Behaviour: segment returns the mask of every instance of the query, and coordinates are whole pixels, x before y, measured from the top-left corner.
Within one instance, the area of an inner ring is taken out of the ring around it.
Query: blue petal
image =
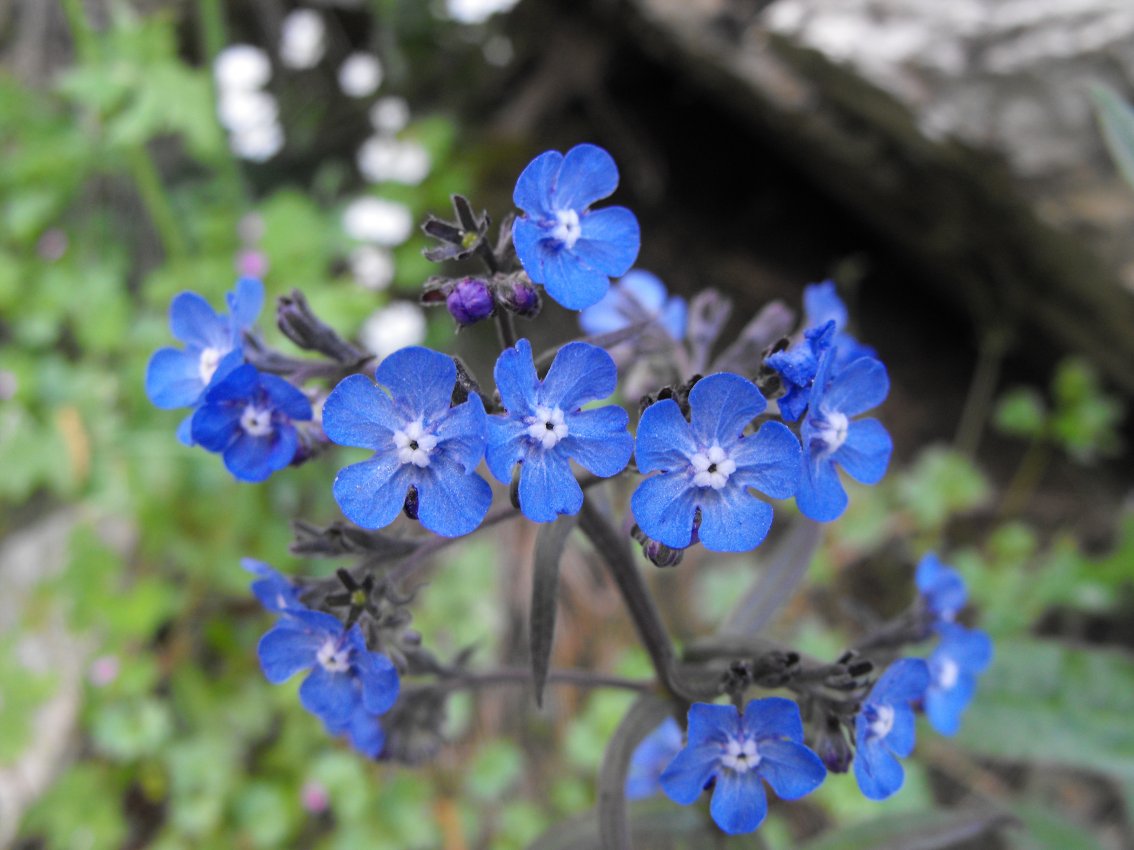
[[[233,401],[246,403],[259,391],[261,384],[261,374],[252,364],[244,364],[239,366],[219,381],[214,380],[210,385],[204,397],[205,403],[212,404],[227,401]]]
[[[904,781],[904,770],[899,762],[881,742],[874,741],[859,746],[853,764],[855,777],[864,796],[873,800],[882,800],[891,796],[900,789]]]
[[[224,450],[240,431],[241,409],[232,405],[204,404],[194,412],[191,424],[191,439],[209,451],[220,452]]]
[[[923,659],[905,658],[894,662],[890,665],[871,689],[869,703],[907,704],[921,698],[929,684],[930,675],[928,666]]]
[[[804,454],[799,485],[796,495],[797,506],[804,515],[816,521],[825,522],[836,519],[845,511],[848,501],[846,493],[838,478],[834,465],[829,458],[816,458]]]
[[[664,792],[673,801],[683,805],[689,805],[696,801],[703,791],[705,786],[718,771],[721,752],[721,746],[718,742],[701,745],[690,745],[681,751],[661,774],[659,781]]]
[[[516,253],[523,267],[533,282],[542,283],[546,280],[546,258],[549,252],[544,244],[550,232],[538,224],[527,219],[517,219],[513,225],[512,237]]]
[[[255,437],[239,430],[235,438],[224,451],[223,459],[226,467],[237,479],[248,482],[259,482],[267,479],[273,473],[287,466],[293,460],[298,444],[297,434],[293,426],[276,426],[271,436]]]
[[[494,369],[494,379],[504,407],[512,416],[521,417],[533,415],[534,411],[536,391],[539,381],[534,365],[531,347],[528,339],[520,339],[515,347],[504,350],[497,360]]]
[[[668,717],[638,745],[631,757],[625,787],[625,794],[628,799],[641,799],[651,796],[661,790],[660,776],[681,750],[683,735],[680,727],[673,717]]]
[[[317,663],[317,653],[329,637],[326,633],[311,630],[304,622],[288,618],[281,620],[260,639],[257,651],[262,669],[268,681],[274,684],[280,684],[298,672],[309,669]]]
[[[529,214],[542,218],[547,218],[553,215],[550,203],[552,191],[564,160],[563,155],[557,151],[548,151],[539,155],[528,164],[519,176],[514,191],[513,200],[516,206]]]
[[[871,358],[860,358],[850,363],[835,374],[824,391],[822,408],[826,411],[839,411],[850,417],[872,409],[883,402],[889,391],[889,379],[885,366],[878,360]]]
[[[603,349],[587,343],[576,341],[564,345],[556,355],[546,377],[536,392],[537,403],[552,407],[558,406],[565,412],[576,410],[589,401],[607,398],[617,386],[617,369],[610,355]]]
[[[765,792],[755,770],[740,774],[723,769],[718,776],[710,804],[710,813],[714,821],[725,833],[734,835],[752,832],[760,825],[767,813],[767,801]]]
[[[945,689],[935,684],[931,685],[925,695],[924,707],[926,716],[932,727],[939,733],[946,736],[953,736],[959,731],[962,714],[974,696],[976,687],[976,678],[971,674],[962,672],[957,674],[956,680],[952,687]]]
[[[628,415],[621,407],[610,405],[569,415],[564,418],[569,430],[568,435],[559,445],[567,456],[592,473],[601,477],[610,477],[616,475],[626,467],[633,452],[634,442],[627,429]]]
[[[660,318],[663,326],[674,340],[680,341],[684,338],[687,321],[687,305],[685,299],[679,296],[675,296],[666,303]]]
[[[352,676],[345,672],[335,673],[330,671],[317,664],[299,688],[300,703],[309,711],[315,714],[330,724],[346,724],[358,704],[358,691]]]
[[[476,473],[467,473],[458,465],[443,458],[426,467],[417,481],[419,497],[419,520],[424,527],[444,537],[457,537],[473,531],[482,521],[492,500],[492,490],[486,481]]]
[[[196,404],[204,388],[200,373],[199,357],[195,357],[183,351],[171,348],[163,348],[154,353],[147,366],[145,381],[145,389],[147,396],[154,405],[163,409],[172,409]]]
[[[471,392],[466,401],[452,408],[446,408],[439,419],[434,422],[432,429],[438,440],[434,453],[443,453],[447,461],[460,466],[465,473],[472,473],[484,457],[487,440],[487,418],[480,395]]]
[[[356,751],[370,758],[377,758],[381,753],[385,743],[385,734],[378,717],[360,708],[356,708],[350,719],[348,727],[349,735],[352,745]]]
[[[711,488],[699,488],[695,497],[701,509],[700,541],[708,550],[730,552],[749,551],[757,546],[765,539],[772,523],[773,513],[771,506],[751,495],[744,486],[730,482],[719,491]]]
[[[621,308],[625,300],[625,295],[619,291],[616,287],[612,287],[599,301],[583,310],[579,316],[580,327],[589,335],[597,335],[609,333],[627,327],[632,321]]]
[[[755,771],[769,784],[780,798],[786,800],[798,799],[812,792],[824,781],[827,771],[819,756],[801,743],[785,740],[771,739],[757,742],[758,750],[761,759]]]
[[[640,247],[640,229],[635,214],[623,207],[609,207],[589,212],[580,218],[580,237],[573,247],[573,252],[585,265],[608,276],[617,276],[625,274],[637,259]]]
[[[916,738],[916,728],[915,713],[908,703],[894,706],[893,724],[889,732],[885,737],[884,744],[897,756],[903,758],[907,757],[913,752]]]
[[[297,598],[296,589],[285,577],[265,563],[249,558],[242,558],[241,563],[242,567],[259,578],[251,584],[251,590],[267,611],[280,612],[303,607]]]
[[[783,738],[802,745],[804,732],[799,707],[795,701],[777,696],[748,701],[743,716],[742,725],[746,734],[757,739],[770,738]]]
[[[688,729],[688,746],[699,746],[710,743],[719,746],[727,743],[729,738],[739,738],[743,733],[741,716],[733,705],[716,705],[708,703],[694,703],[690,708],[687,715]]]
[[[965,607],[967,600],[967,590],[964,580],[956,570],[944,564],[932,553],[927,553],[918,564],[916,571],[916,586],[923,597],[929,611],[937,617],[948,620]]]
[[[801,450],[799,442],[790,429],[778,422],[765,422],[754,435],[742,438],[728,453],[738,467],[729,480],[735,478],[738,484],[755,489],[772,498],[789,498],[797,492],[801,470]]]
[[[581,310],[598,302],[609,289],[609,275],[588,266],[577,256],[551,240],[544,239],[539,245],[542,279],[537,279],[530,268],[525,264],[526,269],[536,282],[542,283],[549,297],[569,310]]]
[[[619,180],[618,171],[613,159],[607,151],[592,144],[580,144],[570,149],[559,167],[553,194],[553,207],[558,210],[572,209],[582,211],[598,200],[607,197],[616,190]]]
[[[943,640],[933,655],[946,655],[956,661],[963,669],[976,673],[983,671],[991,661],[993,650],[991,641],[987,634],[978,630],[971,630],[959,625],[946,623],[938,625],[937,630]]]
[[[264,299],[264,287],[260,280],[253,277],[242,277],[237,282],[235,291],[226,295],[227,302],[232,320],[237,330],[243,330],[251,327],[255,322],[262,308]]]
[[[558,447],[547,451],[537,446],[527,454],[520,471],[519,496],[521,510],[526,517],[536,522],[552,522],[561,514],[575,514],[581,509],[583,500],[582,490],[572,474],[568,461],[559,451]]]
[[[225,318],[217,314],[203,297],[194,292],[184,292],[177,295],[171,303],[170,314],[170,326],[174,337],[190,346],[202,349],[211,347],[227,351],[232,347],[232,341],[229,325]]]
[[[686,475],[682,473],[662,473],[641,482],[631,496],[631,510],[640,529],[651,538],[673,548],[686,548],[691,545],[694,517],[697,505],[697,496]]]
[[[324,403],[322,418],[323,430],[331,441],[343,446],[355,446],[377,450],[389,448],[392,444],[393,432],[407,424],[400,420],[389,397],[368,378],[360,374],[353,374],[341,381],[331,392]]]
[[[397,671],[393,664],[385,655],[364,650],[354,654],[354,665],[362,687],[362,702],[367,711],[376,715],[385,713],[394,705],[399,694],[400,682]]]
[[[835,321],[837,330],[842,330],[847,327],[848,313],[846,306],[837,294],[834,282],[829,279],[821,283],[807,285],[804,289],[803,299],[804,309],[807,319],[806,323],[808,327],[814,327],[822,325],[829,321]]]
[[[428,418],[438,417],[449,407],[457,373],[456,366],[451,356],[422,347],[414,346],[401,349],[388,356],[376,369],[376,378],[379,384],[387,388],[397,409],[403,412],[408,422],[424,415]]]
[[[176,434],[178,441],[187,446],[194,446],[195,442],[192,436],[192,424],[195,410],[186,415],[181,421],[177,429]]]
[[[691,415],[690,419],[694,433],[707,448],[715,441],[729,452],[747,425],[758,415],[766,409],[766,401],[754,384],[738,375],[727,373],[719,373],[703,378],[695,384],[689,395]]]
[[[623,276],[617,283],[616,288],[636,300],[648,313],[656,315],[661,313],[665,306],[668,293],[664,284],[656,275],[641,269],[632,269]]]
[[[849,422],[846,440],[832,456],[833,461],[839,464],[853,478],[863,484],[876,484],[884,477],[892,451],[892,440],[883,425],[875,418]]]
[[[311,420],[313,415],[312,409],[309,401],[305,394],[295,386],[286,380],[278,376],[269,374],[262,374],[260,384],[273,408],[292,420],[299,421]]]
[[[689,458],[699,451],[689,423],[685,420],[677,403],[671,399],[665,399],[651,405],[642,412],[637,431],[635,453],[638,468],[643,474],[657,470],[687,470],[690,465]]]
[[[527,434],[527,427],[521,422],[510,417],[496,416],[488,416],[487,421],[488,435],[485,459],[490,471],[497,480],[505,484],[510,483],[515,464],[525,457],[531,444]]]
[[[395,453],[374,455],[370,460],[348,466],[339,471],[333,483],[333,494],[344,515],[353,522],[363,528],[380,528],[392,523],[402,509],[408,488],[415,479],[411,471],[412,465],[402,464]]]

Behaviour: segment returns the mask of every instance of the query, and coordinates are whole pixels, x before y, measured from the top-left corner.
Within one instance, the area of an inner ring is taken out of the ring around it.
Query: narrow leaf
[[[1127,182],[1134,188],[1134,110],[1115,90],[1103,84],[1097,83],[1091,87],[1091,95],[1094,102],[1097,117],[1103,136],[1111,155]]]
[[[641,741],[672,713],[672,704],[653,694],[643,694],[632,705],[608,743],[600,770],[597,809],[601,850],[631,850],[629,822],[625,786],[631,756]]]
[[[985,809],[972,810],[929,811],[886,816],[827,833],[804,845],[802,850],[943,850],[978,838],[992,831],[1017,822],[1011,814]]]
[[[560,561],[569,535],[576,522],[576,515],[562,515],[554,522],[542,525],[536,539],[533,569],[533,580],[530,613],[530,655],[532,667],[534,693],[537,706],[542,706],[542,697],[549,670],[557,612]]]

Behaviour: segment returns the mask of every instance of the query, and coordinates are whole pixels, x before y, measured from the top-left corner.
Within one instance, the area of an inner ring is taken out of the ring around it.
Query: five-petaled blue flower
[[[625,797],[634,800],[649,797],[661,791],[660,777],[683,747],[683,733],[676,720],[670,716],[639,743],[631,757],[625,785]]]
[[[829,321],[835,321],[836,331],[833,338],[833,345],[836,351],[836,365],[842,365],[860,357],[876,357],[875,350],[861,343],[846,331],[848,323],[848,309],[837,293],[835,284],[831,279],[820,283],[807,285],[804,290],[803,301],[807,328],[821,327]]]
[[[821,326],[804,330],[804,340],[788,349],[768,355],[765,362],[779,373],[786,392],[778,401],[779,410],[786,421],[796,422],[809,405],[812,384],[823,356],[831,347],[836,327],[832,320]]]
[[[599,477],[611,477],[624,469],[633,451],[633,440],[627,430],[628,415],[621,407],[610,405],[583,411],[582,404],[609,396],[615,389],[618,375],[612,358],[601,348],[582,342],[570,342],[559,350],[544,380],[539,379],[534,365],[530,343],[522,338],[515,347],[505,350],[497,361],[494,374],[506,415],[488,417],[488,439],[486,461],[493,475],[504,484],[510,481],[516,462],[520,462],[519,500],[522,513],[535,522],[550,522],[562,514],[576,514],[583,504],[583,492],[572,473],[570,459]]]
[[[853,764],[855,776],[862,792],[869,799],[882,800],[896,793],[904,783],[904,771],[898,759],[908,757],[913,751],[915,740],[915,714],[912,704],[923,696],[929,681],[929,669],[922,659],[902,659],[893,663],[877,681],[864,701],[855,721],[856,755]]]
[[[615,283],[601,300],[580,312],[579,324],[587,334],[594,335],[610,333],[641,322],[653,320],[674,340],[679,341],[684,338],[687,314],[687,305],[685,299],[679,296],[670,297],[663,282],[652,273],[639,269],[633,269]]]
[[[728,834],[750,833],[759,826],[767,813],[767,799],[761,780],[767,782],[781,799],[790,800],[801,798],[819,786],[826,776],[826,769],[818,756],[803,744],[803,728],[798,706],[791,700],[774,697],[749,701],[742,716],[735,707],[695,703],[688,712],[688,743],[661,776],[662,789],[678,804],[689,805],[699,797],[708,782],[715,777],[716,783],[710,805],[711,817]]]
[[[408,347],[391,354],[376,369],[377,386],[365,375],[351,375],[338,384],[328,397],[323,408],[323,428],[328,438],[339,445],[367,448],[376,452],[371,459],[342,468],[333,484],[334,495],[345,516],[363,528],[380,528],[392,522],[403,508],[409,487],[417,488],[419,521],[429,530],[446,537],[465,535],[479,526],[492,500],[491,487],[475,470],[485,452],[487,426],[481,397],[473,392],[461,405],[450,406],[457,370],[452,357],[420,347]]]
[[[147,366],[144,389],[154,406],[164,409],[197,406],[210,384],[223,378],[243,361],[241,334],[254,323],[261,309],[264,296],[263,286],[258,279],[246,277],[238,280],[235,291],[227,294],[229,314],[217,314],[203,297],[193,292],[182,292],[174,298],[170,308],[170,325],[173,336],[185,344],[185,349],[163,348],[154,353]],[[178,428],[178,437],[183,443],[191,444],[191,413]]]
[[[983,631],[967,629],[956,623],[941,623],[936,627],[941,640],[928,660],[930,680],[924,696],[924,709],[928,720],[935,730],[950,737],[959,731],[961,715],[975,694],[977,677],[989,665],[993,653],[991,640]]]
[[[382,714],[392,707],[397,698],[400,684],[396,668],[386,656],[368,650],[358,624],[345,631],[338,618],[324,612],[301,609],[289,612],[259,641],[258,654],[265,677],[273,684],[280,684],[302,670],[310,671],[299,690],[300,703],[338,732],[346,731],[358,706],[373,715]]]
[[[299,446],[299,437],[293,422],[313,419],[309,401],[299,389],[278,376],[262,373],[249,363],[239,366],[208,389],[201,404],[194,413],[191,426],[193,440],[209,451],[223,453],[224,464],[237,479],[258,483],[291,463]]]
[[[941,562],[934,553],[927,553],[921,560],[916,569],[915,581],[925,608],[935,622],[951,622],[964,607],[967,599],[967,590],[963,579],[955,569]]]
[[[296,587],[284,576],[264,562],[249,558],[243,558],[241,562],[243,568],[258,577],[251,585],[251,590],[266,610],[275,613],[285,613],[305,607],[298,598]]]
[[[844,512],[848,499],[836,470],[839,465],[854,479],[865,484],[876,484],[884,476],[892,450],[892,438],[877,419],[850,419],[881,404],[889,392],[889,378],[881,361],[870,358],[860,358],[835,371],[836,353],[832,348],[822,358],[811,392],[809,407],[802,424],[803,468],[796,497],[800,511],[811,519],[824,522],[836,519]]]
[[[686,421],[677,403],[671,399],[660,400],[644,410],[637,431],[636,456],[640,472],[661,472],[643,481],[632,495],[631,506],[636,522],[644,534],[672,548],[687,548],[693,541],[695,518],[700,516],[699,538],[706,548],[719,551],[747,551],[758,545],[769,532],[773,512],[771,506],[750,493],[751,487],[773,498],[788,498],[796,492],[800,466],[800,444],[788,428],[779,422],[765,422],[753,436],[743,436],[744,428],[767,407],[764,397],[752,383],[735,374],[719,373],[700,379],[689,393],[690,421]]]
[[[564,154],[550,150],[538,156],[520,174],[514,192],[514,203],[527,214],[514,222],[513,241],[518,256],[530,279],[543,285],[551,298],[569,309],[580,310],[598,302],[608,290],[610,279],[626,273],[636,260],[640,243],[640,230],[635,214],[623,207],[609,207],[591,211],[589,206],[613,193],[620,177],[612,157],[603,149],[590,144],[580,144]]]

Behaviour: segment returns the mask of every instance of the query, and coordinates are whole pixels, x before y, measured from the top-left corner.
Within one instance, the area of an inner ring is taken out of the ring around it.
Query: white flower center
[[[259,408],[249,404],[245,409],[241,417],[240,424],[243,430],[252,437],[262,437],[270,435],[273,431],[272,418],[272,410]]]
[[[814,447],[826,454],[832,454],[840,448],[846,440],[849,424],[847,416],[842,413],[834,412],[812,419],[812,424],[815,430],[812,442],[822,444]]]
[[[945,658],[936,666],[935,675],[935,684],[943,690],[951,690],[957,683],[959,676],[959,666],[952,658]]]
[[[568,250],[572,250],[581,235],[581,228],[578,213],[572,209],[556,211],[557,223],[552,232],[552,237],[563,243]]]
[[[199,359],[199,375],[203,385],[208,385],[216,371],[223,354],[218,349],[211,347],[207,347],[200,352]]]
[[[884,739],[890,732],[894,724],[895,713],[893,706],[886,704],[872,705],[868,710],[868,717],[869,721],[868,730],[869,737],[876,740]]]
[[[718,444],[714,443],[709,449],[695,454],[690,458],[690,463],[694,471],[693,484],[699,487],[711,487],[716,490],[722,489],[727,482],[729,477],[736,469],[736,464]]]
[[[350,649],[342,645],[336,638],[328,638],[317,653],[317,661],[326,670],[333,673],[342,673],[348,671],[350,667]]]
[[[436,446],[438,441],[437,437],[424,431],[421,418],[404,425],[403,429],[395,432],[393,438],[398,451],[399,460],[403,464],[411,463],[418,467],[423,468],[430,465],[430,454]]]
[[[758,753],[756,744],[754,740],[747,739],[739,741],[734,738],[730,738],[721,757],[721,764],[726,768],[741,774],[755,768],[761,762],[761,757]]]
[[[553,409],[542,406],[537,406],[535,416],[527,419],[528,426],[527,434],[545,450],[552,448],[568,435],[569,430],[564,420],[564,413],[558,406]]]

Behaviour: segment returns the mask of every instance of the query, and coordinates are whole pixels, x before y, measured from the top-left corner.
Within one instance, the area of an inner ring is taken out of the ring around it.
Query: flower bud
[[[671,567],[676,566],[682,561],[684,554],[684,549],[675,549],[650,538],[636,525],[631,529],[631,536],[641,545],[643,553],[650,562],[659,567]]]
[[[446,297],[446,304],[449,311],[458,324],[464,326],[473,324],[491,316],[495,309],[495,302],[486,281],[476,278],[463,278],[456,283]]]
[[[829,771],[833,773],[847,773],[853,758],[851,747],[843,730],[841,722],[835,716],[829,716],[824,728],[820,730],[815,743],[815,751]]]
[[[542,305],[540,296],[536,288],[522,275],[515,275],[500,285],[498,289],[498,295],[501,305],[510,311],[526,318],[533,318],[539,314]]]

